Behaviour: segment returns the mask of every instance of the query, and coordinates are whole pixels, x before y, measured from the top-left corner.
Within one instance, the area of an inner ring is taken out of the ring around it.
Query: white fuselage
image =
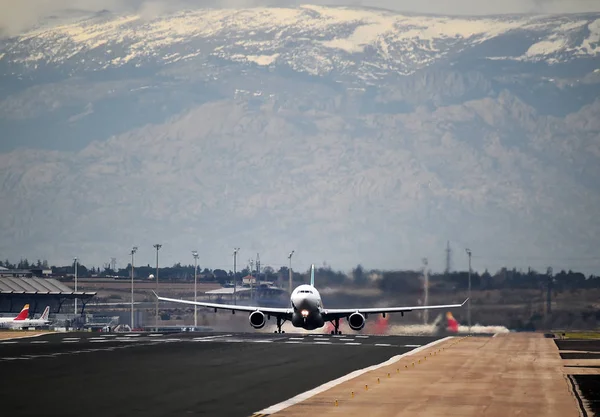
[[[292,324],[296,327],[300,327],[310,331],[321,327],[324,325],[324,320],[321,314],[321,311],[323,307],[321,297],[316,288],[310,285],[299,285],[292,293],[290,299],[291,308],[293,309]]]
[[[0,327],[8,327],[13,329],[18,328],[26,328],[30,327],[43,326],[49,324],[49,321],[41,319],[27,319],[23,320],[14,320],[7,322],[0,322]]]

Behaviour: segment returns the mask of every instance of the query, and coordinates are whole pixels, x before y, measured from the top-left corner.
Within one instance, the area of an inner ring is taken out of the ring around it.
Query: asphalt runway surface
[[[367,335],[325,335],[246,333],[109,334],[101,333],[64,333],[0,342],[0,372],[4,381],[0,394],[3,410],[11,416],[161,416],[199,415],[206,416],[247,416],[358,369],[383,362],[392,357],[434,341],[436,337],[371,336]]]

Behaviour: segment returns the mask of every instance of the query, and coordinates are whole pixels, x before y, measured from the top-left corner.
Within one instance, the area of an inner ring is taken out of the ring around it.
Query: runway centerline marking
[[[340,384],[355,378],[367,372],[391,365],[406,356],[412,355],[437,344],[452,338],[451,336],[445,338],[439,339],[428,344],[422,346],[400,355],[395,356],[384,362],[354,371],[346,375],[321,385],[313,389],[297,395],[289,399],[261,410],[253,414],[264,414],[266,415],[273,414],[291,406],[306,400],[316,395]]]

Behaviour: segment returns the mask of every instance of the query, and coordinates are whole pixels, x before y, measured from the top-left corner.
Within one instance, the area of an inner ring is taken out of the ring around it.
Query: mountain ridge
[[[595,254],[600,228],[594,209],[600,204],[600,188],[593,178],[600,178],[600,72],[600,25],[600,15],[511,17],[486,26],[487,18],[468,19],[407,17],[401,14],[313,6],[284,9],[276,22],[268,9],[180,13],[147,20],[106,16],[103,24],[70,24],[13,38],[0,49],[0,79],[9,93],[0,101],[0,120],[9,138],[0,149],[0,193],[13,197],[0,201],[2,238],[0,251],[13,258],[21,256],[68,260],[74,252],[99,264],[141,242],[162,241],[161,260],[177,263],[191,247],[200,251],[212,267],[227,267],[232,246],[259,253],[265,264],[285,264],[287,251],[296,248],[298,265],[323,262],[346,269],[359,263],[380,268],[419,268],[425,255],[434,269],[442,270],[447,239],[459,250],[469,246],[476,255],[474,269],[496,269],[502,266],[574,268],[597,273],[600,263]],[[591,258],[572,267],[565,259]],[[139,260],[153,262],[150,248]],[[6,85],[20,79],[11,91]]]

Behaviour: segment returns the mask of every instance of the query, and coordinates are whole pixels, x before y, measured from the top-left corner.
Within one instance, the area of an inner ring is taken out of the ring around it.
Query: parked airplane
[[[22,329],[32,327],[37,327],[46,325],[50,323],[48,319],[50,307],[47,305],[41,316],[37,319],[28,319],[28,318],[17,320],[16,319],[11,321],[0,323],[0,327],[8,327],[12,329]]]
[[[247,306],[190,301],[186,300],[161,297],[154,293],[158,300],[214,308],[215,312],[219,309],[231,310],[234,315],[236,311],[250,312],[249,319],[251,326],[257,329],[263,328],[267,320],[272,316],[276,317],[278,330],[274,333],[283,333],[280,328],[286,321],[290,321],[294,327],[302,328],[308,330],[312,330],[323,327],[326,322],[331,322],[334,327],[330,334],[342,334],[339,330],[339,322],[340,318],[346,318],[351,329],[357,331],[362,329],[369,314],[381,314],[385,317],[386,313],[405,313],[413,310],[457,308],[463,306],[468,299],[461,304],[402,307],[360,308],[326,309],[323,305],[320,295],[314,285],[314,263],[311,267],[311,277],[309,285],[303,284],[294,289],[290,297],[290,308],[279,308]]]
[[[21,311],[20,312],[16,317],[0,317],[0,325],[2,325],[6,323],[10,323],[14,321],[21,321],[27,319],[29,314],[29,304],[25,304]]]

